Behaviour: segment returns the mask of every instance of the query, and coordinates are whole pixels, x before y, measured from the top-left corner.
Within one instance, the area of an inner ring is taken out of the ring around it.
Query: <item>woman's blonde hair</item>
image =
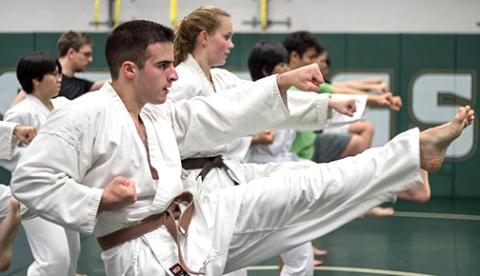
[[[207,34],[213,34],[220,26],[221,22],[219,18],[222,17],[230,17],[230,14],[219,8],[212,6],[202,6],[195,10],[178,22],[175,27],[174,50],[175,67],[177,65],[186,59],[189,53],[193,52],[198,34],[204,30]]]

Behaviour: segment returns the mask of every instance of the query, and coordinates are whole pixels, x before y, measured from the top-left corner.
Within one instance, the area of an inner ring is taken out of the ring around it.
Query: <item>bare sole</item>
[[[474,111],[468,106],[464,107],[460,107],[457,113],[451,122],[432,128],[422,131],[420,135],[420,148],[421,168],[429,172],[437,171],[442,166],[445,156],[448,147],[452,141],[459,137],[464,129],[474,121]]]

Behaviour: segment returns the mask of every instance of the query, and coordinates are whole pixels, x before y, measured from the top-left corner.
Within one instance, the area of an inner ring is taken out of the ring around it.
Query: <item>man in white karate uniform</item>
[[[102,248],[107,275],[187,275],[197,271],[210,275],[218,275],[244,267],[330,232],[382,202],[393,198],[395,193],[421,183],[420,167],[430,170],[438,169],[443,160],[441,152],[473,119],[473,111],[463,107],[451,123],[422,133],[415,129],[402,134],[384,147],[368,151],[356,157],[324,165],[273,164],[265,166],[263,171],[256,169],[248,176],[256,179],[250,183],[205,193],[199,179],[194,188],[194,199],[181,215],[178,229],[174,221],[178,215],[177,201],[191,201],[181,181],[180,154],[189,154],[244,135],[277,125],[288,117],[285,95],[287,88],[294,85],[304,90],[317,90],[322,78],[316,64],[240,87],[233,93],[172,103],[166,100],[168,89],[177,77],[173,64],[173,34],[170,29],[149,21],[131,21],[118,26],[106,40],[106,56],[113,79],[98,92],[79,98],[66,108],[55,110],[26,152],[13,176],[13,192],[21,201],[47,219],[82,232],[95,234]]]

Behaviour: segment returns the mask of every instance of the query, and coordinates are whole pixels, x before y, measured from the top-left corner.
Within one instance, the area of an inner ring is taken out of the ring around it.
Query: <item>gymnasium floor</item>
[[[328,255],[324,260],[325,265],[315,270],[315,275],[335,276],[340,275],[364,276],[369,275],[393,275],[418,276],[425,275],[466,276],[480,275],[480,199],[462,200],[433,199],[427,204],[421,205],[399,202],[395,206],[397,212],[394,217],[386,218],[379,218],[359,219],[328,235],[313,242],[319,247],[328,250]],[[79,272],[94,276],[105,275],[99,255],[100,251],[93,237],[82,237],[82,253],[79,263]],[[21,231],[15,245],[13,263],[10,270],[0,275],[26,275],[26,269],[32,258],[23,231]],[[249,268],[249,276],[263,276],[278,275],[276,266],[277,260],[273,259]]]

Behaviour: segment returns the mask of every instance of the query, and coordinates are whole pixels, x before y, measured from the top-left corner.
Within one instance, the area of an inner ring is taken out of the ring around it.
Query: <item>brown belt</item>
[[[175,198],[165,212],[152,215],[133,225],[119,230],[102,237],[98,237],[97,240],[103,251],[107,250],[139,237],[145,234],[155,230],[164,225],[176,243],[178,251],[179,262],[182,267],[187,273],[197,275],[204,274],[190,270],[184,261],[179,242],[179,232],[186,236],[187,234],[189,225],[191,221],[194,209],[193,198],[192,194],[188,192],[185,192]],[[186,202],[188,203],[187,207],[183,213],[180,210],[179,203]],[[178,219],[178,224],[174,221]]]
[[[199,175],[200,176],[203,182],[204,179],[210,171],[211,169],[216,168],[221,168],[225,166],[223,162],[223,160],[221,156],[213,156],[215,157],[194,158],[190,158],[182,160],[182,166],[183,168],[188,170],[195,169],[202,169]]]

